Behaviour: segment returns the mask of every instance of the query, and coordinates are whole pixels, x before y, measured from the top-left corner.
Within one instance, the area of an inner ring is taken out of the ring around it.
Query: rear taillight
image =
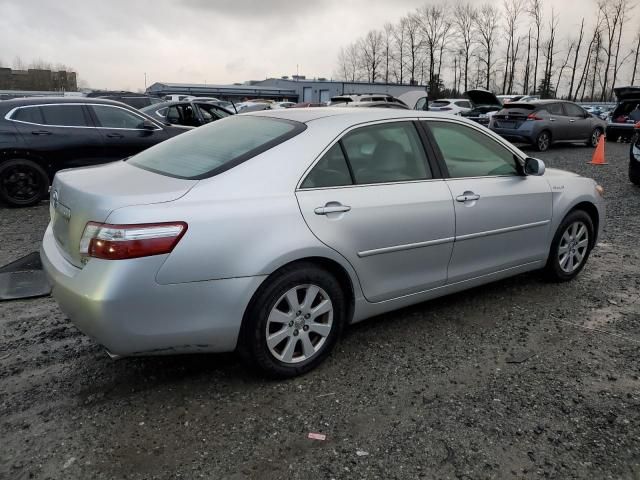
[[[180,240],[187,230],[187,224],[183,222],[175,222],[144,224],[114,225],[90,222],[86,226],[80,242],[80,253],[85,256],[110,260],[118,260],[136,258],[170,253]]]
[[[545,120],[543,118],[538,116],[534,113],[532,113],[527,116],[527,120],[537,121],[541,120]]]

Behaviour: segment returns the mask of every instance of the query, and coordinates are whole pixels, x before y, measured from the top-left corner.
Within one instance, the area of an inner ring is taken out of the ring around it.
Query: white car
[[[467,112],[471,110],[472,106],[471,102],[466,99],[440,99],[429,103],[428,110],[434,112],[441,112],[450,114],[457,115],[463,112]]]

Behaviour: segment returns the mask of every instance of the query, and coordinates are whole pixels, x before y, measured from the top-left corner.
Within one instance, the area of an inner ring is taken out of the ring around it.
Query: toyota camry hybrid
[[[265,110],[225,118],[147,149],[123,162],[58,172],[52,186],[49,223],[40,253],[58,303],[74,324],[115,356],[236,351],[269,376],[287,377],[305,373],[327,358],[346,325],[389,311],[527,271],[542,269],[555,281],[569,281],[583,269],[603,227],[604,211],[603,190],[593,180],[546,167],[487,129],[460,117],[405,110],[330,108]]]

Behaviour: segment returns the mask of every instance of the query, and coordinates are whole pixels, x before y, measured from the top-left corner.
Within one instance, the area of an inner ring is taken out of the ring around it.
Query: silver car
[[[51,192],[51,221],[43,240],[41,256],[61,308],[79,328],[115,356],[238,351],[254,365],[271,376],[286,377],[307,372],[328,356],[345,326],[382,313],[531,270],[544,269],[550,277],[561,282],[574,278],[584,266],[601,230],[604,216],[602,189],[592,180],[544,166],[485,128],[459,117],[405,110],[331,108],[267,110],[225,118],[148,149],[128,160],[98,167],[62,171],[56,175]]]

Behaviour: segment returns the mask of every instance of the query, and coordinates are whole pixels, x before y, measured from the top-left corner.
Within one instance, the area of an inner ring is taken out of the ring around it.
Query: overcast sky
[[[294,74],[299,63],[300,75],[331,77],[336,70],[336,60],[340,48],[373,28],[381,28],[386,21],[394,22],[411,10],[428,2],[422,0],[100,0],[0,0],[0,65],[11,66],[18,55],[26,64],[36,59],[69,65],[93,88],[136,89],[143,88],[145,71],[148,85],[156,81],[200,83],[228,83]],[[592,22],[593,0],[545,0],[547,10],[553,5],[560,17],[561,33],[572,32],[583,14]],[[483,1],[471,0],[479,6]]]

